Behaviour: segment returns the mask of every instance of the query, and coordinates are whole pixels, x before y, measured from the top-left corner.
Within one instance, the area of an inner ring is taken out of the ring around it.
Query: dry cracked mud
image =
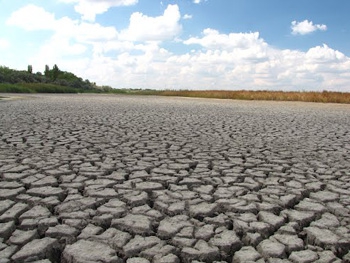
[[[137,97],[109,95],[24,95],[21,100],[0,101],[0,262],[74,263],[93,262],[113,263],[120,262],[135,263],[262,262],[322,262],[327,263],[350,262],[350,105],[273,102],[254,102],[156,97]]]

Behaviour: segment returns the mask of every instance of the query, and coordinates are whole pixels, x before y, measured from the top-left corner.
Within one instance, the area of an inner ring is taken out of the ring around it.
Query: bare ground
[[[22,95],[20,100],[1,100],[0,105],[0,262],[152,262],[156,263],[203,262],[350,262],[350,105],[287,102],[255,102],[223,100],[102,95]]]

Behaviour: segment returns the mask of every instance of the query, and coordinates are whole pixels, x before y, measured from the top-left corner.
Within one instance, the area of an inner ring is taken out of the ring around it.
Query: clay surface
[[[0,101],[0,262],[63,262],[67,263],[90,262],[150,262],[154,263],[215,262],[349,262],[350,241],[350,105],[283,102],[241,101],[110,95],[21,95],[21,100]]]

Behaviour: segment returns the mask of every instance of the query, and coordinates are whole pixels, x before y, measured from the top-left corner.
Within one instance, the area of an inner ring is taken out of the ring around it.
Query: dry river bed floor
[[[156,97],[86,95],[21,95],[22,98],[0,101],[0,262],[81,263],[89,262],[116,263],[244,262],[295,263],[318,262],[331,263],[350,262],[350,105],[283,102],[257,102]]]

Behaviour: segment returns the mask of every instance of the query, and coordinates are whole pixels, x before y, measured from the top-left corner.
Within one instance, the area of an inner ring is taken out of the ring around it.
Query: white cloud
[[[129,27],[121,32],[120,37],[121,39],[133,41],[160,41],[172,39],[178,35],[181,31],[181,26],[179,22],[181,17],[178,5],[168,5],[164,12],[162,16],[154,17],[150,17],[138,12],[131,14],[130,20]]]
[[[209,1],[207,0],[193,0],[194,5],[195,4],[199,4],[203,2],[204,1]]]
[[[323,62],[322,61],[330,62],[328,61],[341,61],[347,58],[346,57],[343,53],[342,53],[336,50],[334,50],[330,48],[325,44],[322,45],[324,46],[317,46],[310,49],[308,51],[306,54],[306,58],[311,60]]]
[[[185,14],[183,17],[184,20],[187,20],[192,19],[192,15],[188,14]]]
[[[32,31],[37,30],[48,30],[52,31],[52,35],[44,42],[38,48],[36,53],[31,55],[29,59],[33,65],[39,68],[46,64],[65,64],[65,60],[77,58],[89,50],[93,46],[99,43],[113,40],[117,38],[118,32],[114,27],[105,27],[97,23],[84,22],[65,17],[56,19],[54,14],[47,11],[40,7],[33,5],[28,5],[11,14],[6,23],[9,25],[16,26],[23,29]]]
[[[12,13],[8,20],[6,21],[7,25],[18,26],[26,30],[50,30],[54,29],[55,21],[55,15],[46,11],[41,7],[31,4],[29,4]]]
[[[258,32],[250,33],[239,33],[221,34],[216,30],[208,28],[203,31],[203,38],[193,37],[183,42],[187,45],[196,44],[200,45],[203,47],[210,50],[222,50],[229,51],[234,54],[236,58],[247,59],[263,59],[266,55],[266,51],[267,45],[264,40],[260,38]]]
[[[113,58],[107,56],[102,52],[99,57],[92,58],[85,71],[91,73],[91,79],[100,83],[111,85],[117,88],[193,89],[257,89],[280,90],[332,90],[347,91],[350,84],[350,75],[348,71],[350,64],[350,58],[338,51],[332,49],[325,45],[312,48],[306,52],[276,49],[261,40],[256,42],[255,46],[251,47],[247,44],[244,48],[237,47],[233,49],[229,46],[218,48],[204,48],[183,54],[174,54],[162,48],[159,43],[153,42],[146,44],[133,45],[128,49],[122,46],[123,51]],[[260,55],[259,50],[264,50],[264,56]],[[249,56],[243,52],[249,50]],[[103,73],[108,71],[108,76]]]
[[[10,18],[5,22],[9,25],[16,26],[23,29],[32,31],[37,30],[51,30],[56,35],[58,35],[63,38],[73,38],[81,42],[95,41],[99,40],[114,39],[117,35],[117,30],[113,27],[105,27],[95,23],[82,22],[65,17],[58,19],[55,18],[54,14],[47,12],[43,8],[33,5],[28,5],[11,14]]]
[[[82,15],[82,19],[90,21],[95,21],[96,14],[97,15],[102,14],[106,12],[109,8],[113,7],[122,6],[127,6],[134,5],[138,3],[138,0],[60,0],[61,2],[70,3],[74,3],[75,5],[75,11]]]
[[[301,22],[294,21],[293,20],[291,24],[292,34],[297,35],[297,34],[304,35],[309,34],[318,30],[322,31],[326,31],[327,30],[327,26],[323,24],[313,24],[313,22],[311,21],[305,20]]]
[[[350,58],[338,51],[332,49],[325,45],[312,48],[306,52],[285,49],[285,50],[275,48],[269,45],[256,33],[240,33],[222,34],[212,29],[208,29],[203,32],[203,36],[186,40],[186,44],[199,44],[200,48],[185,54],[173,54],[163,49],[157,43],[150,46],[144,46],[144,53],[135,55],[131,50],[124,52],[111,62],[114,66],[115,73],[111,75],[113,79],[109,80],[119,87],[130,87],[165,89],[165,88],[178,89],[258,89],[281,90],[334,90],[347,91],[350,83],[350,75],[347,70],[350,66]]]
[[[183,75],[183,79],[192,80],[193,83],[197,83],[199,87],[211,88],[209,83],[216,83],[215,86],[219,89],[267,89],[290,90],[299,90],[303,89],[312,90],[338,90],[347,91],[350,84],[350,75],[347,70],[350,65],[350,58],[338,51],[331,48],[326,45],[314,47],[305,52],[293,50],[283,50],[275,48],[267,44],[264,40],[260,38],[258,33],[241,33],[221,34],[217,31],[212,29],[207,29],[203,31],[203,36],[184,41],[185,44],[197,44],[203,47],[196,52],[180,56],[173,56],[168,60],[175,65],[183,65],[175,72],[181,72],[180,76]]]

